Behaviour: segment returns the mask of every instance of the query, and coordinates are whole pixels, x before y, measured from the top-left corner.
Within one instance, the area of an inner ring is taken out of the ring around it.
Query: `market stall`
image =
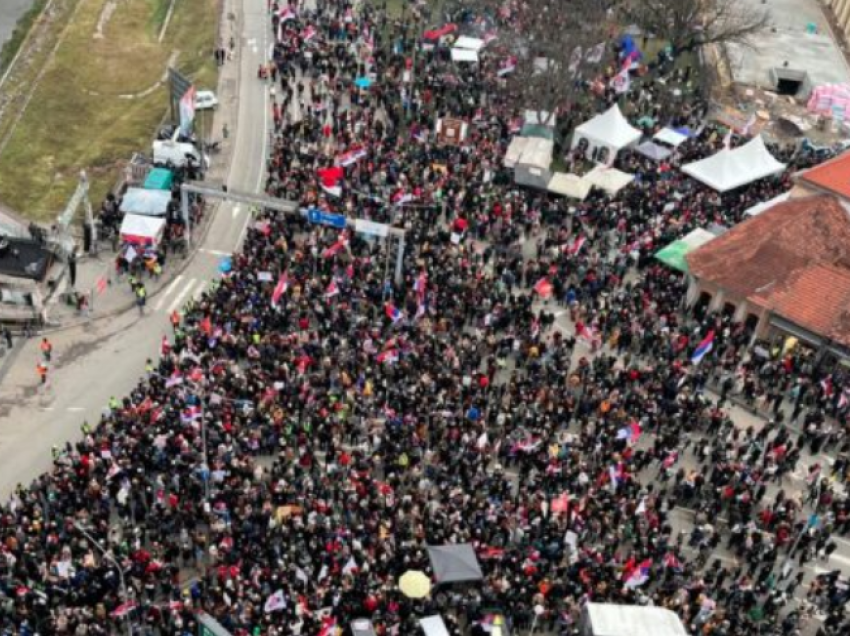
[[[164,219],[155,217],[132,214],[126,214],[123,220],[120,229],[121,242],[147,247],[154,247],[158,246],[163,237],[166,223]]]

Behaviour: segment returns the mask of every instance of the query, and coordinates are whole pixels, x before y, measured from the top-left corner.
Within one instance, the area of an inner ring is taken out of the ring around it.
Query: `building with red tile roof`
[[[831,160],[816,166],[797,175],[796,183],[812,193],[832,194],[846,201],[850,201],[850,152],[846,152]]]
[[[692,281],[688,297],[691,304],[708,302],[709,308],[733,314],[736,321],[744,321],[754,329],[756,336],[791,335],[814,346],[827,345],[850,351],[850,204],[830,195],[815,195],[783,202],[744,222],[686,256]]]

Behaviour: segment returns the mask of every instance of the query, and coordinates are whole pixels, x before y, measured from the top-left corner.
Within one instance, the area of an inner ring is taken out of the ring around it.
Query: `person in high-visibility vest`
[[[52,354],[52,344],[46,337],[42,339],[40,347],[45,362],[50,362]]]
[[[40,378],[41,385],[45,385],[47,381],[48,371],[48,365],[44,362],[40,362],[37,364],[36,371]]]
[[[146,302],[147,291],[143,283],[139,283],[136,288],[136,303],[139,310],[140,315],[144,315],[144,309]]]
[[[175,332],[178,330],[180,323],[180,316],[179,312],[175,309],[171,315],[171,322],[173,329]]]

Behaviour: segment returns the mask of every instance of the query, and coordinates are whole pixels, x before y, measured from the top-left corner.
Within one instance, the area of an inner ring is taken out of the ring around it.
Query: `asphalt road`
[[[16,25],[19,20],[33,4],[33,0],[2,0],[0,3],[0,49],[8,41]]]
[[[217,209],[204,242],[187,267],[164,291],[150,299],[144,315],[140,316],[135,310],[111,320],[106,320],[51,336],[56,354],[50,383],[45,389],[16,389],[6,386],[0,387],[0,498],[5,500],[18,483],[27,483],[52,466],[50,447],[80,438],[82,421],[97,422],[110,397],[126,395],[142,377],[146,358],[156,358],[162,337],[171,331],[168,315],[192,297],[197,297],[216,276],[218,263],[223,256],[237,250],[251,214],[245,207],[222,204]],[[270,33],[265,0],[244,0],[234,3],[241,31],[233,64],[241,64],[238,86],[238,124],[229,132],[234,145],[228,187],[244,191],[259,192],[264,174],[267,139],[268,97],[264,85],[256,80],[256,68],[268,57]],[[1,0],[0,6],[5,12],[8,0]]]

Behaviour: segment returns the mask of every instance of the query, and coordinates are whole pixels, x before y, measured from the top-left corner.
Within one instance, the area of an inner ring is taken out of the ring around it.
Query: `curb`
[[[149,295],[148,299],[154,299],[167,288],[169,283],[186,270],[204,243],[211,228],[214,216],[222,204],[222,200],[217,200],[209,210],[201,234],[198,239],[193,241],[193,248],[178,267],[171,270],[170,275],[162,277],[163,283],[159,289]],[[103,314],[39,330],[38,334],[56,334],[118,316],[128,312],[136,305],[133,300]],[[230,141],[226,146],[225,152],[219,155],[226,178],[232,166],[235,145],[232,141],[236,126],[229,126],[231,130]],[[236,86],[234,107],[238,114],[239,96],[239,89],[241,78],[241,60],[236,61]],[[219,21],[218,38],[222,35],[228,19],[227,3],[223,2]],[[222,74],[219,73],[217,90],[220,96],[223,83]],[[238,9],[238,3],[234,3],[234,7]]]

